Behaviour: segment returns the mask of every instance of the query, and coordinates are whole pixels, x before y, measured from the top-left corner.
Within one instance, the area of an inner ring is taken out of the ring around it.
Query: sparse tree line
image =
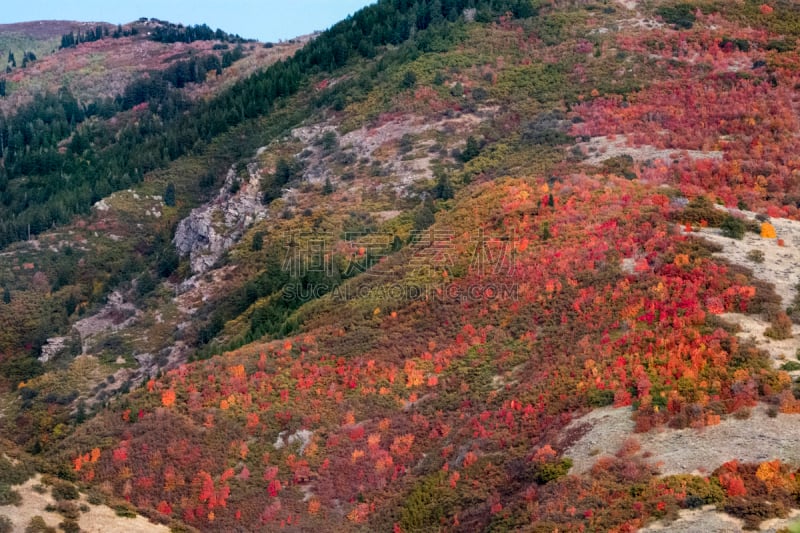
[[[173,24],[150,19],[161,24],[149,33],[148,39],[158,42],[167,43],[217,40],[228,43],[243,43],[248,41],[237,35],[229,34],[219,29],[213,30],[205,24],[185,26],[178,24]],[[98,41],[110,37],[115,39],[138,35],[140,30],[135,26],[125,28],[119,24],[114,31],[110,33],[109,26],[99,25],[84,32],[79,31],[63,34],[61,38],[60,49],[75,47],[82,43]],[[139,22],[147,22],[147,18],[139,20]]]
[[[9,51],[6,64],[4,69],[6,74],[11,73],[13,69],[18,66],[14,51]],[[21,65],[23,69],[29,64],[37,59],[37,56],[31,51],[24,51]],[[5,96],[5,80],[0,80],[2,82],[2,86],[0,86],[0,97]]]
[[[59,49],[69,48],[74,47],[81,43],[97,41],[109,36],[110,32],[107,26],[99,25],[92,29],[88,30],[85,32],[70,32],[61,36],[61,43]],[[118,38],[122,36],[122,32],[120,28],[116,30],[113,37]]]

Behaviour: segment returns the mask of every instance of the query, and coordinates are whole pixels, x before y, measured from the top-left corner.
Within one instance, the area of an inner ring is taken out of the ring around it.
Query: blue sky
[[[0,10],[0,23],[8,23],[35,20],[60,20],[101,21],[113,23],[126,23],[144,16],[188,24],[206,23],[214,29],[220,28],[228,32],[263,41],[276,41],[290,38],[317,30],[323,30],[375,0],[143,0],[8,0]]]

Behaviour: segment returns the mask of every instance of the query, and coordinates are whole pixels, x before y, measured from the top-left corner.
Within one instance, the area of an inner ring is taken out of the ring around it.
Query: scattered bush
[[[65,519],[72,520],[77,520],[80,516],[80,511],[77,505],[71,502],[63,501],[58,501],[55,507],[55,511],[62,515]]]
[[[785,506],[780,502],[773,502],[747,497],[730,498],[723,507],[724,511],[733,516],[744,520],[746,529],[757,529],[761,522],[773,518],[781,518],[786,516],[787,510]]]
[[[770,338],[778,340],[787,339],[792,337],[792,322],[788,315],[784,312],[780,311],[772,318],[770,326],[765,330],[764,335]]]
[[[13,464],[11,461],[4,457],[0,456],[0,484],[17,485],[21,485],[22,484],[34,475],[34,471],[33,466],[23,461]]]
[[[800,370],[800,362],[794,361],[789,361],[787,362],[782,364],[780,369],[789,372]]]
[[[549,482],[560,478],[566,475],[574,464],[570,458],[564,458],[556,462],[548,462],[537,465],[534,474],[534,480],[539,484],[545,484]]]
[[[704,196],[699,196],[689,201],[686,207],[681,214],[681,220],[685,222],[689,222],[693,224],[700,224],[705,223],[710,226],[715,227],[720,227],[723,222],[729,215],[723,211],[714,207],[713,203],[709,199]]]
[[[657,14],[667,23],[683,29],[688,29],[692,28],[696,20],[695,10],[695,6],[686,3],[670,6],[662,6],[657,10]]]
[[[664,483],[671,489],[679,493],[685,493],[686,497],[684,501],[684,505],[689,508],[696,508],[711,504],[721,504],[725,499],[725,494],[723,489],[716,478],[705,479],[701,477],[692,475],[673,475],[664,479]]]
[[[60,523],[59,526],[65,533],[80,533],[81,529],[79,525],[76,521],[71,519],[67,519]]]
[[[57,500],[75,500],[79,498],[79,493],[76,487],[69,483],[59,482],[53,487],[52,492],[53,497]]]
[[[129,504],[118,504],[113,507],[114,511],[117,516],[129,518],[136,518],[137,514],[135,508]]]
[[[745,222],[738,218],[727,214],[721,224],[720,227],[724,236],[736,239],[742,239],[744,236],[747,228]]]
[[[47,525],[47,524],[41,516],[37,515],[32,517],[27,526],[24,533],[56,533],[57,529]]]
[[[755,249],[750,251],[746,254],[747,259],[755,263],[763,263],[765,259],[765,253],[761,250]]]
[[[11,489],[11,487],[4,484],[0,484],[0,505],[20,505],[22,501],[21,495],[15,490]]]
[[[634,160],[630,155],[625,154],[604,160],[601,165],[603,169],[606,173],[612,174],[632,180],[638,178],[633,168]]]

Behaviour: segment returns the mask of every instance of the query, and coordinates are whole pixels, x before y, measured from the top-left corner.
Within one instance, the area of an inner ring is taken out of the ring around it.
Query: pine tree
[[[10,291],[6,286],[3,291],[3,303],[7,304],[11,303],[12,298],[11,295]]]
[[[413,71],[409,70],[405,74],[402,81],[402,86],[405,88],[412,88],[416,85],[417,81],[417,76]]]
[[[417,210],[414,217],[414,230],[423,230],[432,225],[435,221],[435,214],[433,202],[428,198]]]
[[[542,227],[541,231],[540,236],[542,240],[548,240],[552,237],[550,229],[550,224],[549,222],[545,222]]]
[[[447,175],[443,173],[439,177],[436,185],[434,188],[434,195],[437,199],[448,200],[454,198],[454,193],[453,188],[451,184]]]
[[[400,250],[402,248],[403,244],[403,243],[399,236],[395,235],[393,239],[391,248],[392,252],[396,252]]]
[[[175,186],[173,182],[169,182],[166,188],[163,199],[166,206],[170,207],[174,207],[176,205],[175,190]]]
[[[258,251],[262,250],[263,246],[263,236],[264,236],[262,232],[257,232],[253,237],[251,248],[252,251]]]
[[[465,163],[475,158],[479,153],[480,148],[478,142],[474,137],[470,135],[466,141],[466,145],[461,155],[461,160]]]
[[[329,177],[326,177],[326,179],[322,190],[322,194],[325,195],[330,195],[333,191],[334,189]]]
[[[78,404],[76,413],[75,418],[75,423],[80,424],[87,420],[86,406],[84,400],[80,400]]]

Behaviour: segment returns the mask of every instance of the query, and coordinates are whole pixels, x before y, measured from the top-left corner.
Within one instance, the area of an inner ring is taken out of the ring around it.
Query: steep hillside
[[[5,356],[2,433],[33,455],[40,470],[180,531],[631,531],[646,527],[691,531],[780,530],[800,511],[800,458],[791,446],[799,403],[797,222],[800,197],[797,108],[799,8],[792,2],[383,1],[320,34],[290,58],[251,76],[189,90],[182,111],[160,115],[156,103],[121,110],[114,120],[129,124],[159,116],[142,136],[105,141],[91,123],[75,130],[65,162],[124,170],[130,158],[155,157],[140,177],[97,193],[90,212],[4,250],[0,346]],[[33,178],[19,167],[16,186],[8,185],[14,199]],[[75,134],[93,134],[95,147],[74,150]],[[205,40],[186,45],[209,51]],[[244,61],[259,62],[255,48]]]

